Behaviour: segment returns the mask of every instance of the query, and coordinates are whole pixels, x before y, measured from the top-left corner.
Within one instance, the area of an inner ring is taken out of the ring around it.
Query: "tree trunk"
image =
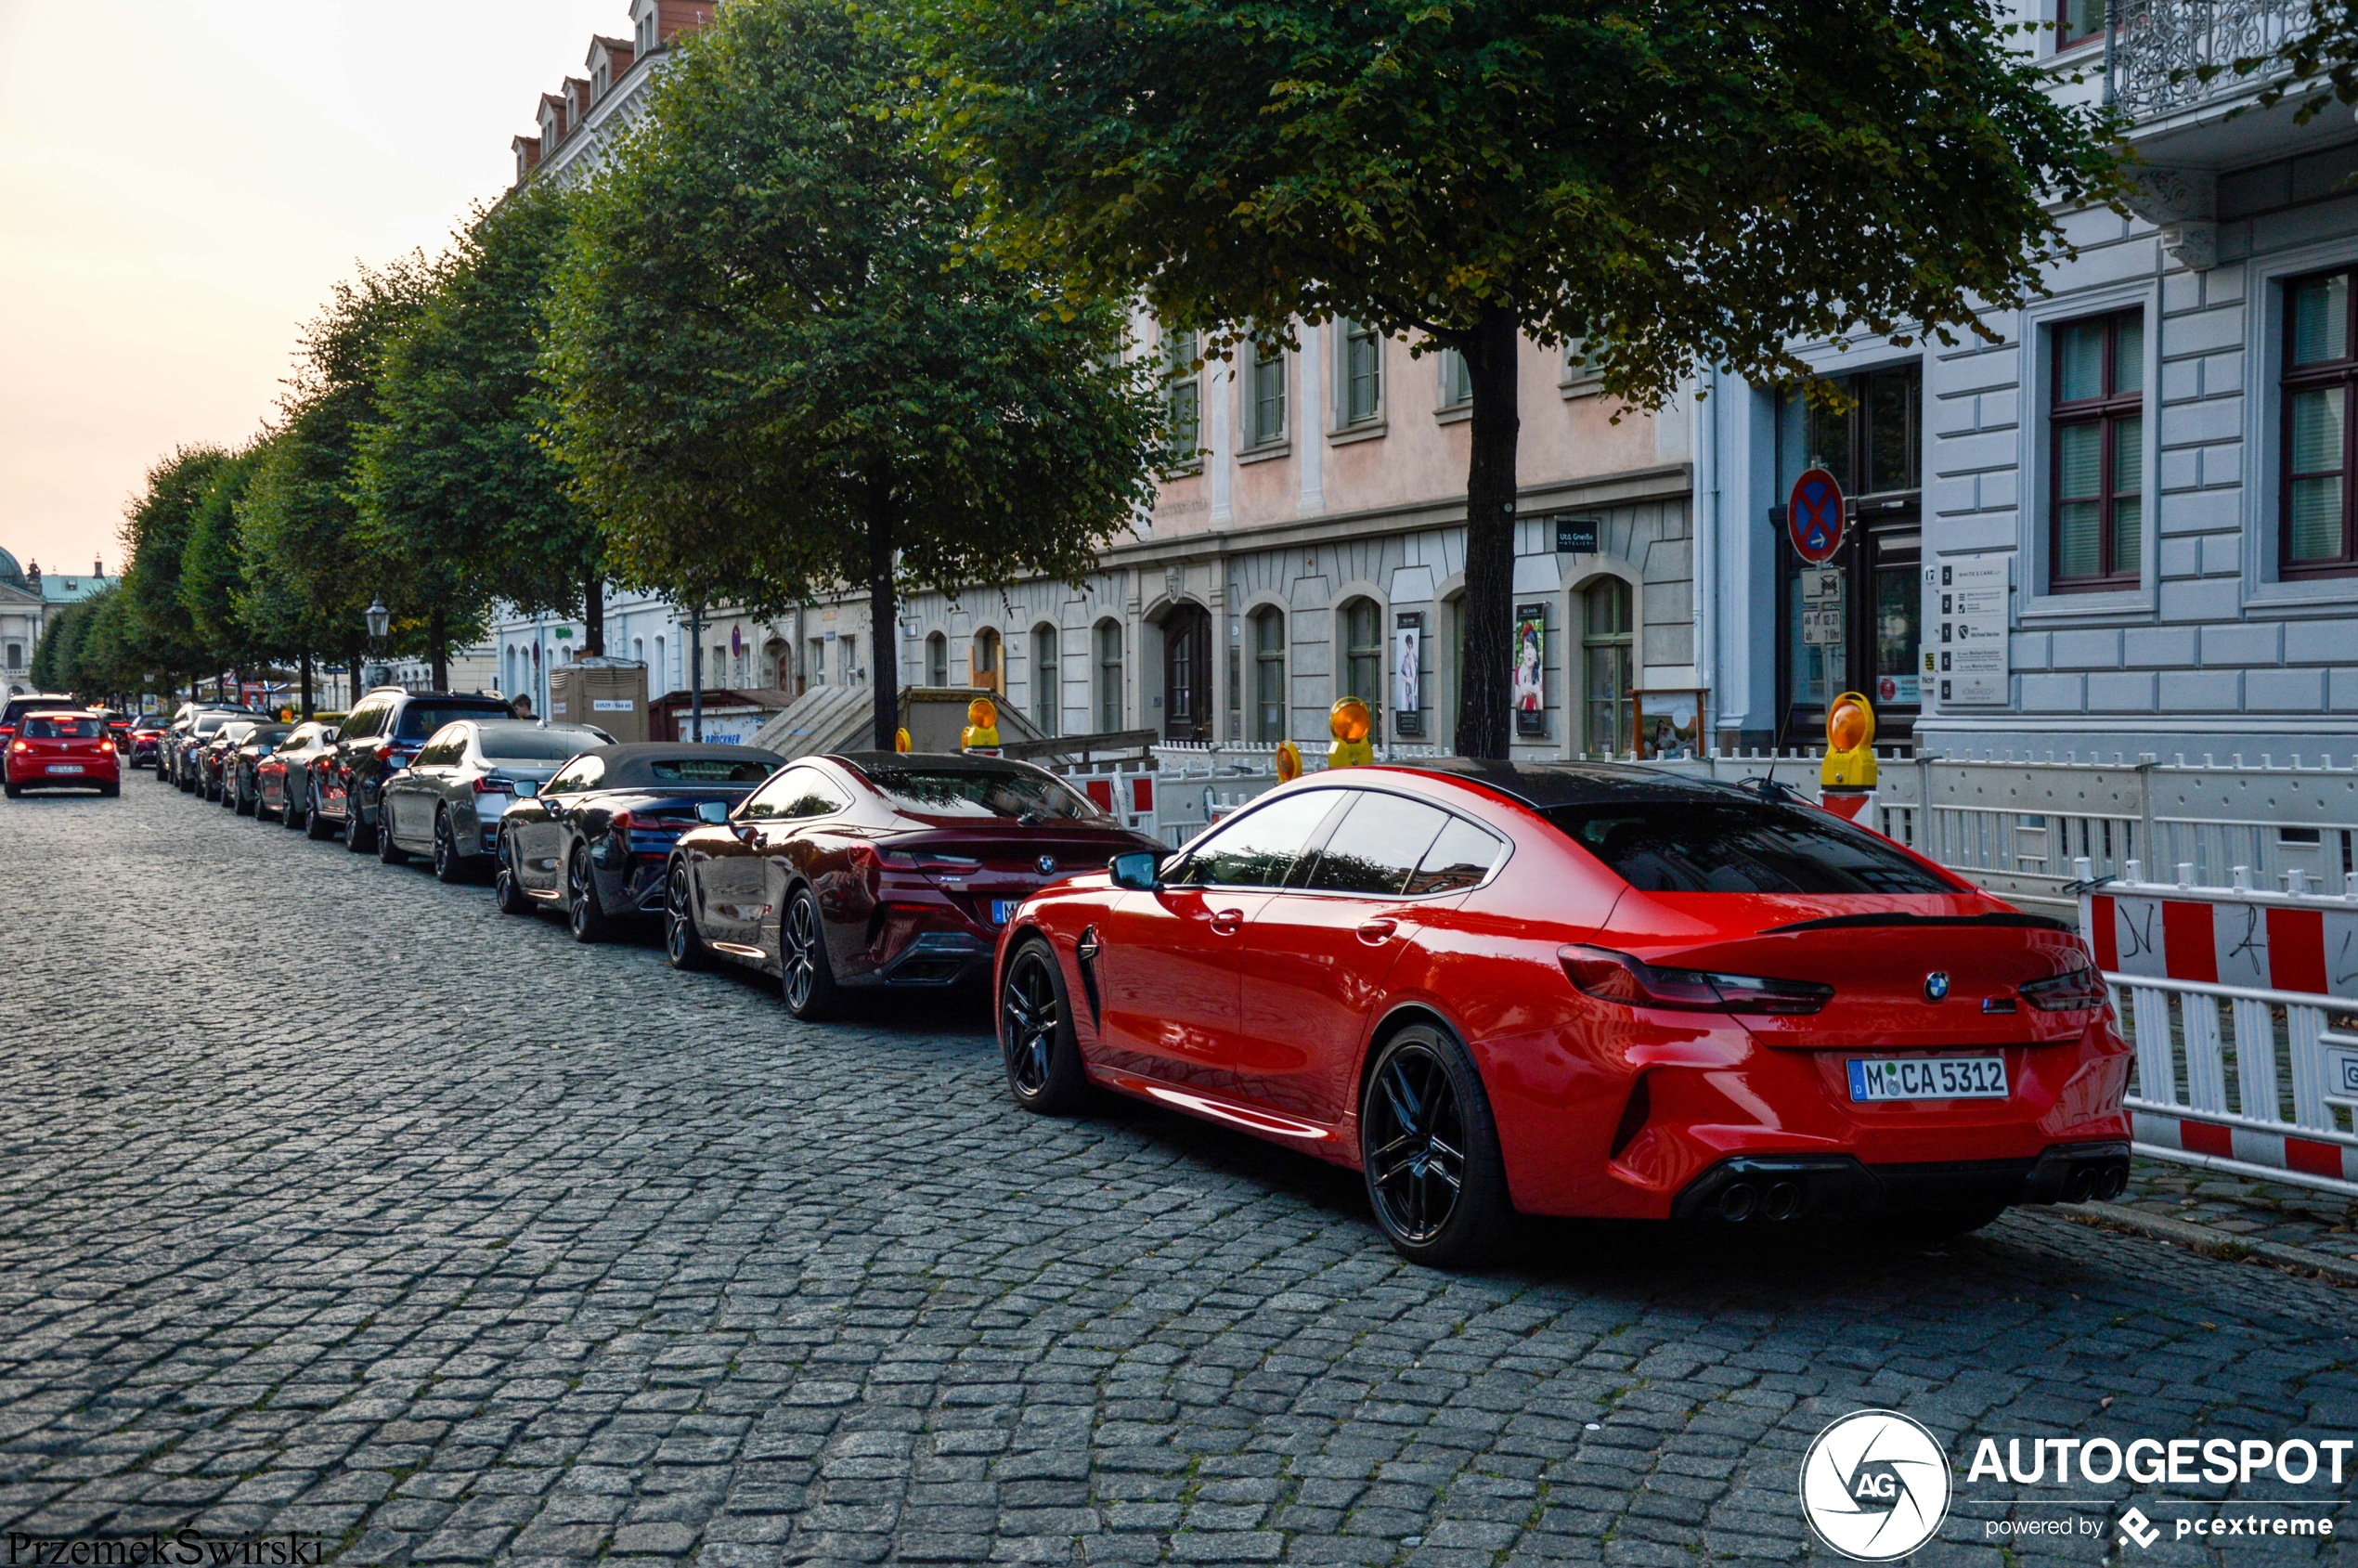
[[[897,505],[889,463],[880,460],[869,477],[868,514],[869,585],[871,606],[873,743],[876,751],[895,751],[900,722],[898,663],[898,618],[894,567]]]
[[[313,656],[306,651],[299,657],[301,718],[307,721],[315,716]]]
[[[432,689],[437,692],[448,691],[447,616],[444,608],[436,607],[429,612],[428,622],[431,681]]]
[[[1462,342],[1471,386],[1471,456],[1467,494],[1466,621],[1455,745],[1459,756],[1506,759],[1511,740],[1510,676],[1514,662],[1512,611],[1519,427],[1517,383],[1520,335],[1516,315],[1505,305],[1493,305]]]
[[[605,652],[602,582],[602,578],[593,574],[585,580],[585,655],[603,655]]]
[[[347,710],[357,706],[363,692],[363,667],[366,652],[364,641],[356,640],[348,645],[346,668],[350,689],[346,705]]]

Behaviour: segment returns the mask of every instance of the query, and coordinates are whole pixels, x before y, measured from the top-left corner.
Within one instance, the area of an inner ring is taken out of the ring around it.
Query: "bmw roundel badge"
[[[1039,874],[1043,876],[1052,875],[1057,868],[1057,862],[1054,856],[1043,854],[1039,857],[1036,862],[1036,868]]]
[[[1925,976],[1923,987],[1924,995],[1928,1002],[1937,1003],[1945,999],[1950,990],[1950,977],[1946,971],[1932,971]]]

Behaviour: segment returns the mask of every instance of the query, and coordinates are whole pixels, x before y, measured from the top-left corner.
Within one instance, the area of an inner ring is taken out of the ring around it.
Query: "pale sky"
[[[95,553],[119,572],[118,523],[149,464],[181,442],[242,443],[273,409],[301,326],[357,262],[381,263],[417,245],[437,250],[473,201],[495,198],[512,177],[512,136],[533,131],[538,95],[582,70],[591,34],[629,35],[625,0],[0,0],[0,547],[49,569],[87,573]]]

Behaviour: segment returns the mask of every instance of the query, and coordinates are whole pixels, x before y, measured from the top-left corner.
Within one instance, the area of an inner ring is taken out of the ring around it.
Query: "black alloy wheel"
[[[389,804],[381,797],[380,822],[373,836],[379,860],[383,864],[395,866],[407,863],[410,855],[396,844],[391,827],[391,813]]]
[[[779,951],[783,999],[793,1016],[803,1021],[825,1021],[840,1016],[847,1001],[833,977],[825,945],[823,919],[814,893],[806,885],[793,890],[780,924]]]
[[[375,847],[375,837],[363,823],[358,789],[348,785],[345,802],[345,811],[342,826],[343,843],[348,851],[356,854],[367,852]]]
[[[502,914],[520,916],[533,914],[534,902],[524,887],[515,860],[515,852],[512,837],[503,832],[498,839],[493,884],[494,906]]]
[[[1411,1025],[1387,1041],[1369,1075],[1361,1114],[1361,1154],[1367,1189],[1379,1225],[1396,1250],[1412,1262],[1434,1267],[1465,1267],[1488,1254],[1511,1212],[1495,1127],[1477,1071],[1463,1046],[1454,1037],[1428,1025]]]
[[[437,879],[447,884],[457,884],[469,879],[471,869],[466,860],[460,852],[447,809],[436,812],[434,838],[433,867]]]
[[[304,816],[306,835],[310,839],[323,841],[334,836],[337,826],[324,814],[317,780],[312,780],[307,787],[307,805]]]
[[[1070,1115],[1082,1109],[1086,1100],[1086,1077],[1074,1031],[1066,986],[1048,941],[1035,936],[1025,939],[1009,962],[1002,985],[999,1010],[999,1035],[1011,1094],[1022,1108],[1040,1114]]]
[[[20,799],[23,794],[22,786],[13,782],[6,782],[4,785],[0,785],[0,793],[4,793],[6,798],[12,800]]]
[[[603,911],[596,890],[594,877],[586,849],[577,848],[568,863],[565,881],[567,927],[575,941],[590,945],[604,941],[611,936],[614,921]]]
[[[667,961],[672,968],[691,972],[707,970],[715,966],[712,952],[696,931],[691,895],[690,872],[686,861],[675,858],[667,871],[665,911],[665,943]]]
[[[257,772],[253,785],[253,814],[258,823],[271,820],[275,817],[282,821],[285,813],[267,806],[261,780]]]
[[[241,770],[237,778],[237,791],[234,802],[234,809],[239,815],[260,817],[259,796],[248,787],[244,774]]]

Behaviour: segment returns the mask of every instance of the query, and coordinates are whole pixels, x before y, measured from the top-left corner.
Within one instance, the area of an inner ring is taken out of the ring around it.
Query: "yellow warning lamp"
[[[1373,749],[1368,737],[1372,729],[1372,717],[1367,704],[1357,696],[1346,696],[1336,701],[1330,708],[1329,726],[1333,739],[1327,760],[1330,769],[1365,765],[1373,762]]]
[[[997,725],[997,710],[994,703],[988,697],[977,697],[970,703],[967,710],[968,725],[961,733],[961,745],[964,750],[996,750],[1001,745]]]
[[[1291,740],[1285,740],[1276,746],[1275,760],[1276,774],[1280,784],[1289,783],[1301,776],[1303,770],[1302,755],[1297,745]]]
[[[1821,786],[1872,789],[1877,784],[1876,760],[1872,749],[1875,728],[1872,707],[1865,696],[1853,691],[1840,694],[1828,711],[1827,725],[1828,748],[1821,763]]]
[[[906,726],[897,729],[895,735],[895,750],[899,753],[910,753],[913,749],[912,736]]]

